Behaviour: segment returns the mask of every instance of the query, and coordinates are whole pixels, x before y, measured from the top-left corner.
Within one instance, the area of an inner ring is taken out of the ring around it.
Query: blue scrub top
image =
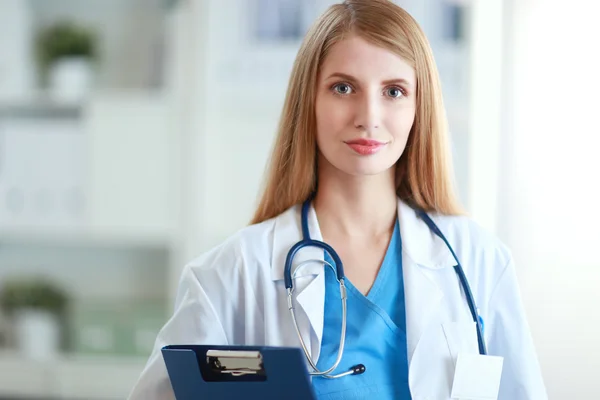
[[[347,294],[347,326],[345,347],[341,362],[332,374],[343,372],[358,364],[365,364],[366,370],[362,375],[352,375],[334,379],[330,379],[314,376],[312,382],[319,400],[376,399],[381,400],[388,399],[405,400],[411,398],[408,383],[408,365],[404,287],[402,269],[402,250],[399,224],[397,220],[395,228],[383,262],[373,285],[366,297],[346,278]],[[326,265],[325,270],[326,287],[323,336],[320,355],[317,364],[318,370],[325,370],[331,367],[336,360],[339,344],[342,315],[339,286],[334,271]],[[325,259],[333,265],[331,257],[326,252]]]

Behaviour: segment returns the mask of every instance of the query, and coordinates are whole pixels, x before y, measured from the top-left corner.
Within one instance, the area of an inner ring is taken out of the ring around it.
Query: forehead
[[[325,79],[330,75],[334,73],[342,73],[351,75],[357,79],[366,81],[377,80],[404,79],[411,83],[415,84],[415,72],[413,67],[397,54],[389,50],[371,43],[358,36],[353,35],[338,42],[332,46],[323,62],[320,71],[321,79]]]

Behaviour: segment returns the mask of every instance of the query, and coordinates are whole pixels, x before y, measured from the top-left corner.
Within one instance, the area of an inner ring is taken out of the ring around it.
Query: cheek
[[[389,119],[386,125],[390,133],[393,137],[396,142],[405,143],[411,130],[414,123],[415,117],[415,109],[403,109],[405,110],[396,111],[394,117]]]
[[[324,98],[317,101],[315,105],[315,112],[317,132],[317,138],[324,139],[338,136],[338,134],[344,130],[348,123],[348,110],[345,109],[344,104],[340,104],[341,102],[336,102],[335,99]]]

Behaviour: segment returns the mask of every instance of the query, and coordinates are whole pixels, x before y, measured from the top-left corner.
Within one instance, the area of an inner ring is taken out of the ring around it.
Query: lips
[[[345,141],[345,143],[355,152],[360,155],[371,155],[376,153],[382,148],[386,145],[386,143],[371,139],[355,139],[353,140]]]

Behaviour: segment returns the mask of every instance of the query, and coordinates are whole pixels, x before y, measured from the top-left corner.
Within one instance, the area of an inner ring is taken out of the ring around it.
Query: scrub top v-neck
[[[402,400],[411,399],[408,383],[408,366],[404,285],[402,270],[402,248],[399,224],[396,220],[394,231],[380,269],[369,293],[365,297],[347,278],[347,324],[346,339],[343,356],[338,367],[332,374],[343,372],[358,364],[365,364],[366,370],[362,375],[352,375],[334,379],[313,376],[313,386],[319,400],[377,399],[382,400],[389,399]],[[321,370],[329,369],[336,360],[339,344],[339,339],[342,317],[339,286],[334,272],[329,267],[325,267],[325,302],[323,335],[320,355],[316,366]],[[326,253],[325,260],[334,265],[332,258]]]

